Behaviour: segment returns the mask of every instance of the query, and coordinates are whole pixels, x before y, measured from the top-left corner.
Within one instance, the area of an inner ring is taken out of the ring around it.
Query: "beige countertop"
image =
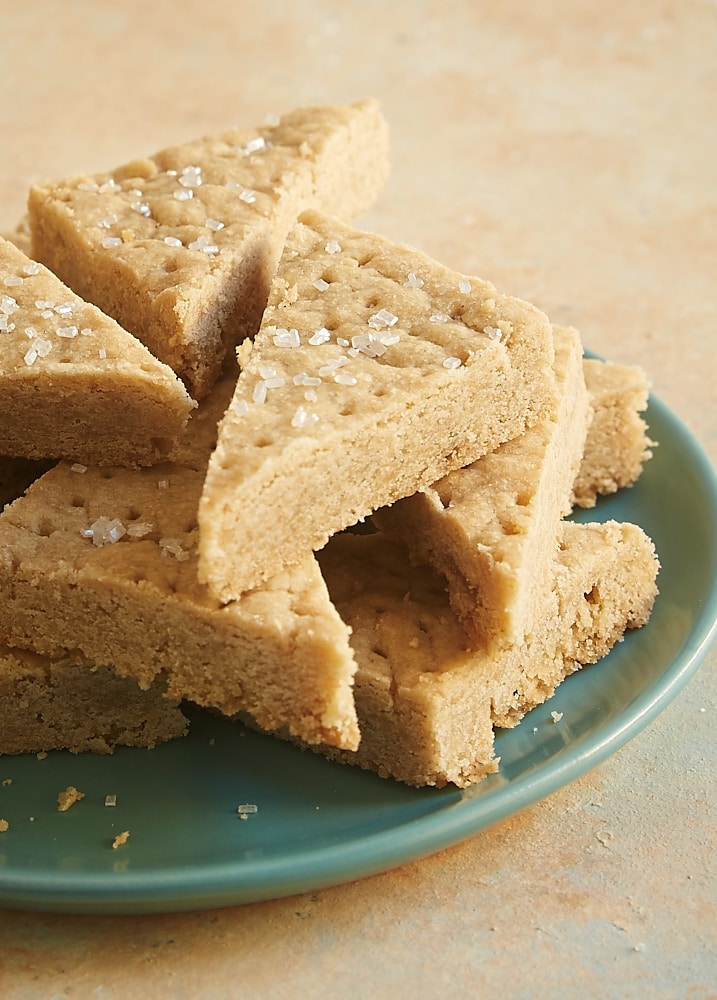
[[[359,224],[421,248],[454,268],[490,279],[503,291],[532,300],[558,322],[578,326],[588,347],[605,357],[644,366],[659,396],[717,460],[717,6],[710,0],[558,0],[549,4],[455,0],[249,2],[86,2],[14,4],[4,0],[0,51],[6,95],[1,108],[0,231],[12,228],[22,215],[27,188],[34,179],[110,168],[128,159],[232,124],[251,125],[299,105],[379,97],[392,131],[392,176],[374,208]],[[0,911],[0,995],[7,1000],[267,997],[642,997],[701,1000],[717,996],[716,742],[717,651],[713,647],[695,678],[643,732],[590,773],[510,819],[434,856],[355,883],[294,897],[213,911],[147,916],[74,916]]]

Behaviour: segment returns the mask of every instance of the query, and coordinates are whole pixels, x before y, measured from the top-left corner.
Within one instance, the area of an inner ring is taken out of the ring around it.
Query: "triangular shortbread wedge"
[[[387,127],[375,100],[347,106],[323,106],[298,109],[282,117],[278,123],[250,129],[233,128],[132,161],[108,173],[37,184],[30,191],[29,208],[33,253],[76,291],[114,317],[179,374],[197,400],[207,393],[232,347],[257,330],[271,281],[287,232],[301,211],[312,206],[348,219],[368,209],[388,174]]]
[[[93,669],[71,657],[48,658],[28,651],[0,646],[0,754],[16,754],[65,749],[75,752],[110,753],[117,746],[136,746],[148,748],[185,735],[188,723],[177,702],[166,698],[160,680],[143,692],[131,678],[122,678],[109,668]]]
[[[563,679],[584,664],[595,662],[607,653],[628,628],[638,627],[648,620],[656,592],[657,561],[651,541],[637,525],[612,523],[579,525],[563,521],[553,586],[545,595],[541,626],[527,639],[494,655],[475,649],[449,606],[444,581],[431,568],[410,566],[404,547],[380,535],[341,535],[333,539],[319,557],[333,600],[352,631],[352,643],[358,663],[355,696],[362,737],[357,753],[338,755],[339,759],[415,785],[467,785],[496,770],[493,726],[513,727],[527,711],[548,699]]]
[[[528,303],[500,294],[490,283],[454,272],[418,252],[313,212],[305,214],[288,238],[261,327],[239,377],[233,402],[220,426],[217,448],[211,460],[200,508],[200,576],[223,601],[254,587],[283,564],[296,563],[335,533],[377,509],[436,481],[449,471],[464,466],[534,423],[554,392],[552,328],[546,316]]]
[[[541,607],[545,588],[550,586],[557,546],[559,521],[570,511],[573,485],[583,455],[590,414],[590,406],[583,373],[582,345],[577,330],[555,327],[556,398],[531,428],[467,467],[448,474],[433,485],[377,513],[373,519],[385,531],[404,542],[414,563],[429,563],[446,577],[451,605],[476,645],[492,649],[519,641],[533,628],[536,609]]]
[[[67,457],[83,462],[99,464],[148,465],[165,458],[181,434],[194,404],[173,371],[153,357],[147,348],[94,306],[84,302],[43,266],[29,258],[10,242],[0,240],[0,414],[0,455],[34,459]]]
[[[594,359],[584,359],[585,378],[593,410],[593,419],[589,430],[585,453],[574,487],[573,503],[584,508],[593,507],[598,496],[611,494],[622,488],[632,485],[640,476],[645,462],[651,457],[654,442],[649,439],[647,425],[642,415],[648,404],[650,384],[645,372],[638,367]]]
[[[81,467],[62,461],[0,515],[0,642],[57,658],[74,651],[95,667],[110,667],[146,688],[158,678],[166,683],[168,696],[219,709],[225,713],[247,712],[264,728],[284,727],[308,743],[323,741],[353,749],[359,738],[352,692],[355,663],[349,644],[349,633],[329,599],[318,565],[311,553],[294,570],[274,576],[262,589],[246,594],[240,601],[221,606],[196,578],[197,507],[218,418],[229,399],[232,385],[219,384],[193,417],[178,461],[143,469]]]

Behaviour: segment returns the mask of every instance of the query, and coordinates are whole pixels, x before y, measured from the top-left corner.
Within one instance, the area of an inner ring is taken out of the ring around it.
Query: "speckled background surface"
[[[12,228],[22,215],[27,187],[35,178],[110,168],[124,160],[231,124],[252,125],[299,104],[341,102],[377,95],[391,126],[393,173],[384,193],[362,224],[419,247],[457,269],[489,278],[503,291],[531,299],[557,321],[576,324],[589,348],[612,359],[644,365],[659,396],[695,433],[717,462],[717,7],[712,0],[563,0],[541,5],[527,2],[330,0],[290,3],[85,2],[13,4],[3,0],[0,50],[6,94],[0,110],[0,231]],[[5,1000],[263,997],[620,997],[703,1000],[717,996],[716,747],[714,736],[717,662],[714,648],[693,681],[643,733],[590,774],[522,814],[434,857],[364,881],[299,897],[212,912],[140,917],[71,917],[0,911],[0,994]]]

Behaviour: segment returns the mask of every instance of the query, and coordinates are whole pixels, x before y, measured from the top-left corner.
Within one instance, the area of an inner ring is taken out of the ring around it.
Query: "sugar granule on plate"
[[[250,814],[256,814],[258,811],[258,805],[251,803],[243,803],[236,808],[240,819],[246,820]]]
[[[70,784],[65,791],[59,793],[57,797],[58,807],[58,811],[64,812],[70,809],[73,805],[81,800],[85,797],[85,794]]]

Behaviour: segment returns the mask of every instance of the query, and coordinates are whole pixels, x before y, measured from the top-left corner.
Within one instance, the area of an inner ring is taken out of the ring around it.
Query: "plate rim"
[[[504,819],[510,818],[578,779],[628,743],[670,704],[698,669],[717,636],[717,573],[713,573],[699,610],[679,652],[656,681],[648,684],[633,701],[576,744],[570,743],[523,774],[499,784],[496,790],[480,792],[481,784],[461,790],[451,788],[440,790],[445,803],[439,808],[359,837],[348,837],[333,845],[320,845],[301,853],[301,872],[292,871],[288,855],[256,859],[250,867],[240,858],[205,867],[174,866],[151,874],[127,872],[117,879],[103,872],[83,874],[78,882],[77,873],[14,873],[0,867],[0,907],[48,912],[107,914],[169,912],[204,909],[282,898],[362,879],[420,859],[469,839]],[[682,421],[651,392],[646,416],[656,415],[685,448],[714,516],[712,548],[717,544],[717,475],[702,444]],[[586,350],[585,357],[598,357]]]

